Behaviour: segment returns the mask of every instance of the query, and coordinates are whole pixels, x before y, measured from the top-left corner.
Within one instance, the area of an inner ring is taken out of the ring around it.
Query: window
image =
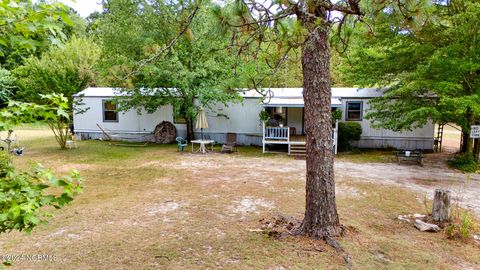
[[[103,103],[103,121],[106,122],[118,122],[118,118],[117,105],[111,101],[107,100],[104,100]]]
[[[362,119],[362,109],[363,105],[361,101],[351,101],[346,103],[346,120],[349,121],[361,121]]]

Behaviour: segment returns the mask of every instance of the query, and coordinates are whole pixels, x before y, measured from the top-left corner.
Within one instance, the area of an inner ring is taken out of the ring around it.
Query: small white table
[[[202,152],[202,154],[205,154],[207,151],[206,146],[207,144],[211,144],[211,151],[213,151],[214,142],[216,141],[212,140],[203,140],[199,139],[197,140],[193,140],[191,141],[192,147],[192,154],[194,151],[194,144],[199,144],[200,146],[199,150],[196,152]]]

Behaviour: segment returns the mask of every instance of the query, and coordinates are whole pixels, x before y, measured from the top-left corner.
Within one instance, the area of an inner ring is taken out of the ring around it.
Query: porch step
[[[306,153],[306,146],[304,145],[291,145],[290,148],[290,155],[292,156],[301,157],[305,157]]]

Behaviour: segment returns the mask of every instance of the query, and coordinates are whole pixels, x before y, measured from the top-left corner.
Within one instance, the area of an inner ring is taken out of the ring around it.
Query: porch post
[[[289,156],[291,151],[290,136],[290,127],[287,126],[287,136],[288,150],[288,154]]]
[[[289,143],[290,139],[290,127],[287,126],[287,140]]]
[[[266,122],[262,121],[262,153],[265,153],[265,123]]]
[[[337,154],[338,140],[338,120],[337,118],[335,124],[334,141],[334,152],[335,156]]]

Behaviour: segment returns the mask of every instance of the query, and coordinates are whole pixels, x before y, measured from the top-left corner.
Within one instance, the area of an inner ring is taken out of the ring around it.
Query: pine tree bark
[[[335,193],[334,166],[332,136],[331,97],[330,72],[329,68],[330,58],[329,43],[328,39],[329,27],[328,23],[324,23],[324,28],[313,21],[309,22],[304,21],[304,25],[309,31],[310,35],[302,47],[302,62],[304,90],[303,94],[304,98],[306,141],[306,207],[304,220],[299,228],[299,232],[315,238],[329,238],[340,235],[342,231],[337,211]]]

